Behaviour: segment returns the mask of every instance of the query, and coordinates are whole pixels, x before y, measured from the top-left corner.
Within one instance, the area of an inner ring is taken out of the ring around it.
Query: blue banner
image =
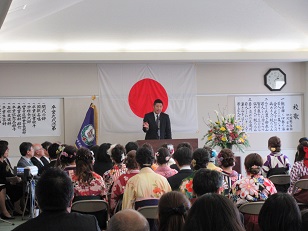
[[[87,112],[84,120],[80,130],[77,137],[75,144],[76,144],[77,148],[84,147],[89,148],[94,145],[96,145],[96,138],[95,117],[96,112],[95,111],[95,106],[92,102]]]

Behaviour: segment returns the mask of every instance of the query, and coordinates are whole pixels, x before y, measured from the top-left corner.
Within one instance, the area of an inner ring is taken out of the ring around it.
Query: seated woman
[[[182,183],[179,188],[180,192],[181,192],[186,195],[189,200],[190,200],[196,197],[197,196],[193,194],[192,184],[193,178],[195,174],[196,171],[202,168],[207,168],[212,150],[208,147],[203,147],[205,148],[197,148],[193,153],[193,159],[191,163],[192,166],[194,171],[191,175],[187,177],[182,180]]]
[[[118,204],[121,200],[123,197],[124,190],[128,180],[132,177],[139,173],[138,162],[137,164],[136,157],[136,150],[132,150],[127,153],[127,156],[124,162],[127,168],[127,172],[126,173],[121,175],[114,183],[111,192],[111,196],[109,204],[110,206],[111,214],[115,213],[120,210],[121,210],[122,206],[122,204]],[[117,209],[116,210],[116,211],[113,210]]]
[[[105,183],[101,176],[93,171],[93,156],[90,150],[86,148],[80,148],[76,154],[76,170],[72,177],[74,188],[74,193],[75,197],[78,196],[101,196],[103,199],[106,198],[107,193]]]
[[[140,169],[139,173],[129,179],[126,185],[124,192],[123,198],[122,209],[131,208],[137,209],[144,206],[153,205],[158,205],[158,201],[161,196],[165,193],[171,191],[171,188],[166,178],[156,173],[151,169],[154,159],[154,155],[149,148],[142,147],[137,150],[136,155],[136,160]]]
[[[245,231],[241,221],[239,212],[235,205],[226,197],[215,193],[208,193],[198,198],[192,206],[188,214],[184,227],[183,231],[201,231],[205,230],[234,231]]]
[[[287,193],[292,194],[294,185],[296,182],[302,178],[304,178],[308,177],[308,141],[304,141],[299,144],[297,148],[298,152],[298,161],[295,162],[292,167],[290,173],[290,186]],[[306,194],[307,190],[297,190],[294,195],[296,199],[298,202],[307,203],[308,199]]]
[[[167,178],[172,176],[176,174],[178,171],[174,169],[171,169],[168,165],[168,163],[171,157],[170,153],[168,149],[164,147],[162,147],[158,149],[157,153],[155,153],[156,161],[158,165],[158,166],[155,171],[155,172]]]
[[[6,206],[5,205],[5,199],[7,194],[10,198],[10,199],[14,204],[14,214],[17,215],[22,215],[22,211],[20,205],[20,198],[21,200],[23,194],[23,190],[20,177],[14,175],[12,169],[8,160],[9,151],[8,142],[3,140],[0,140],[0,184],[4,184],[5,186],[1,191],[0,202],[1,218],[6,219],[8,219],[12,218],[12,217],[7,210]]]
[[[221,150],[217,157],[217,161],[219,166],[222,170],[222,171],[224,178],[225,185],[225,190],[224,195],[226,195],[230,193],[231,187],[239,178],[239,175],[237,171],[233,170],[233,168],[235,165],[235,157],[233,152],[232,151],[232,150],[226,148]]]
[[[279,137],[275,136],[272,136],[268,141],[268,148],[271,152],[267,157],[265,162],[263,166],[263,174],[266,178],[272,175],[283,174],[288,174],[290,166],[289,160],[287,156],[282,154],[281,151],[281,141]]]
[[[160,198],[158,206],[158,215],[159,231],[182,230],[189,210],[191,206],[190,202],[189,201],[182,193],[176,191],[172,191],[167,193],[166,193]]]
[[[103,178],[105,182],[108,194],[109,193],[111,193],[111,188],[113,184],[113,182],[117,180],[121,175],[126,173],[127,171],[126,165],[124,164],[123,163],[123,162],[125,158],[125,149],[122,145],[118,144],[116,145],[112,145],[108,151],[111,157],[111,159],[114,164],[112,168],[104,173]]]
[[[74,174],[74,172],[76,168],[76,164],[75,162],[76,158],[77,148],[73,146],[69,145],[67,146],[66,146],[60,154],[59,159],[59,167],[65,171],[69,176],[71,179]]]
[[[260,227],[262,231],[301,231],[301,222],[302,222],[300,209],[297,203],[293,197],[287,194],[283,193],[278,193],[269,197],[265,202],[260,211],[258,221]]]

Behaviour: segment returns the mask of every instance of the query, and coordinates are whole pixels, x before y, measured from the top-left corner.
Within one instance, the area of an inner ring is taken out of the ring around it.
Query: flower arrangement
[[[249,143],[246,132],[244,132],[242,127],[239,125],[239,121],[235,120],[235,114],[229,114],[226,116],[219,116],[219,114],[216,110],[217,121],[213,122],[212,120],[209,120],[209,124],[207,124],[210,128],[207,133],[203,138],[204,139],[206,138],[207,140],[205,144],[213,148],[213,147],[218,146],[222,148],[228,148],[232,149],[233,145],[237,147],[240,151],[244,152],[243,146],[245,147],[249,147]]]

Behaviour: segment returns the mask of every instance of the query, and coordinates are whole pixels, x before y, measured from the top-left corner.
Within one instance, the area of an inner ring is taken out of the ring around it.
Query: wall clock
[[[264,83],[267,88],[272,91],[280,91],[286,84],[286,74],[279,68],[272,68],[268,70],[264,76]]]

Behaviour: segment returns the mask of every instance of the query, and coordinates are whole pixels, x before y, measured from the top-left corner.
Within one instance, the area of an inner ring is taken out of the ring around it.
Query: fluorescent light
[[[185,50],[190,51],[234,51],[241,50],[242,48],[241,44],[237,43],[219,42],[204,42],[206,43],[198,42],[200,43],[195,42],[197,43],[192,43],[185,46]]]
[[[252,51],[288,51],[297,50],[301,48],[300,44],[299,43],[289,42],[279,42],[275,41],[277,42],[258,42],[246,45],[245,45],[243,49],[245,50]]]

